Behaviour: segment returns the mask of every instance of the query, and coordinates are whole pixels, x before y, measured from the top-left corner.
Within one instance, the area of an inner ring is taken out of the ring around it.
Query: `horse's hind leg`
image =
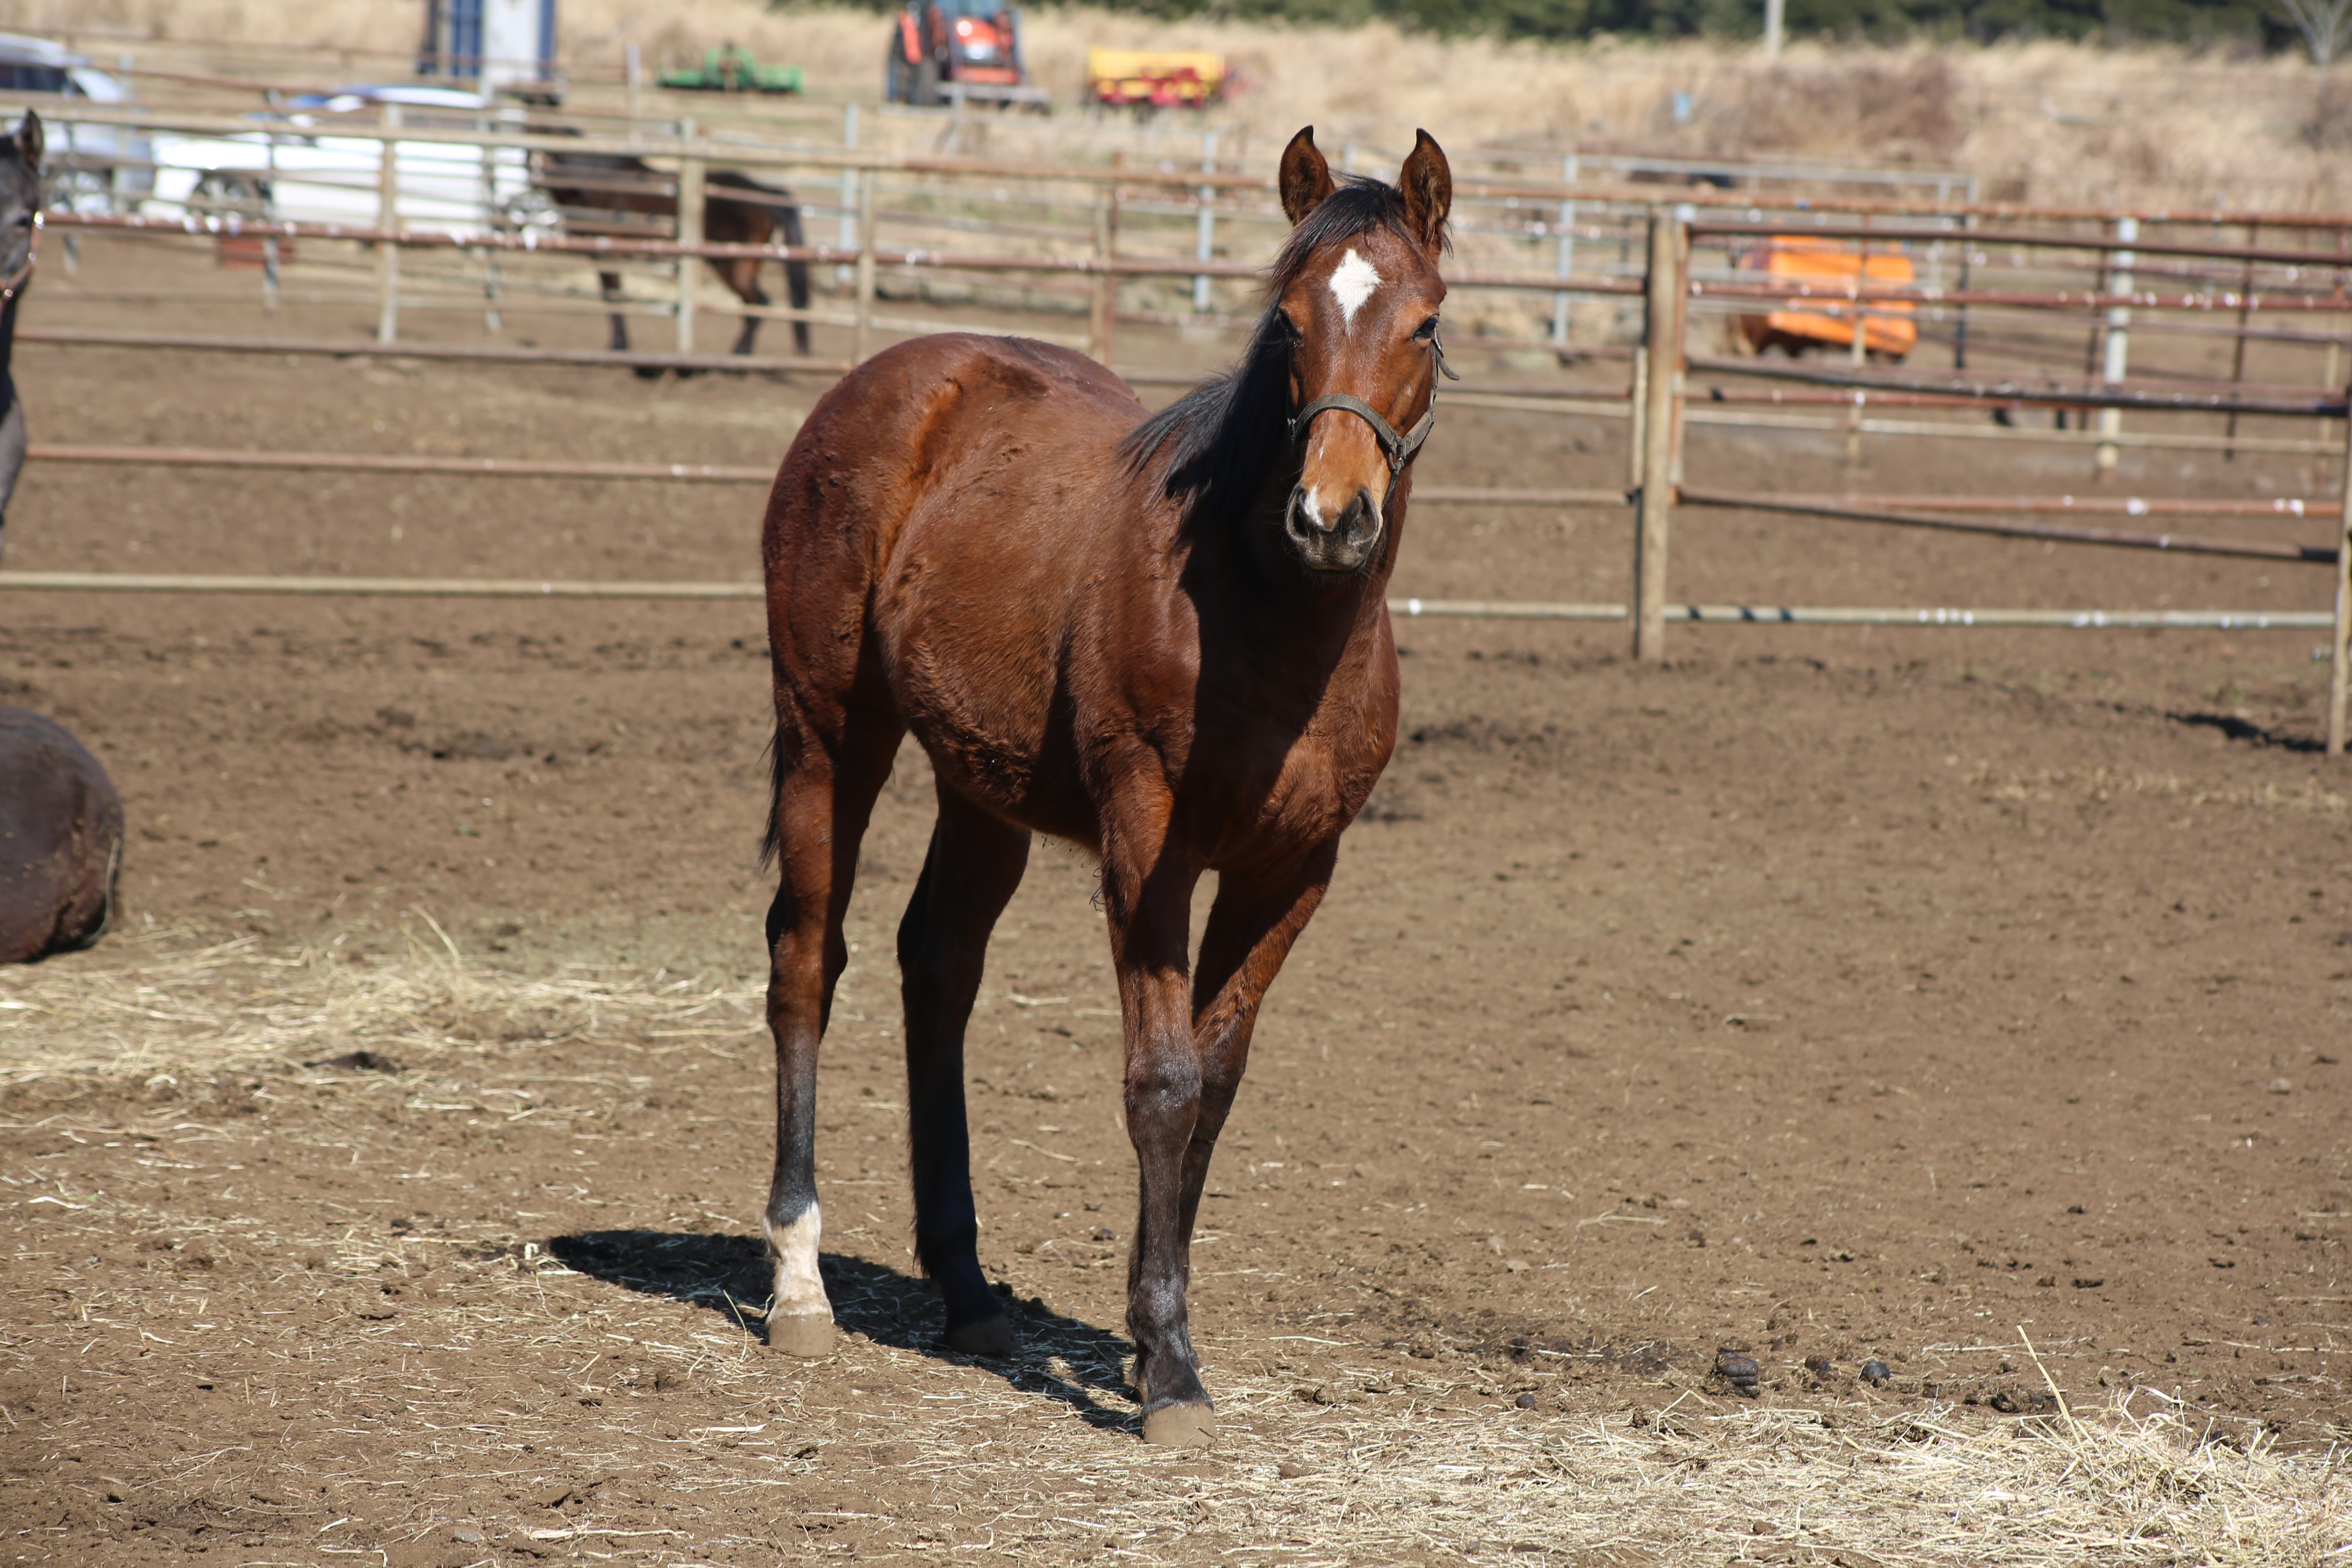
[[[803,312],[810,309],[812,297],[809,267],[805,260],[789,259],[784,263],[788,300],[793,310]],[[806,244],[801,209],[796,204],[777,209],[787,245],[797,247]],[[795,319],[792,323],[795,352],[805,358],[812,353],[810,325],[805,319]]]
[[[833,1336],[830,1305],[818,1268],[822,1225],[813,1163],[818,1050],[847,953],[842,928],[859,847],[875,800],[888,775],[903,727],[894,714],[849,706],[831,736],[810,735],[803,714],[780,710],[776,834],[781,868],[779,891],[766,921],[772,963],[767,1015],[778,1057],[776,1163],[763,1223],[774,1267],[774,1299],[768,1320],[768,1344],[797,1356],[828,1353]]]
[[[758,281],[758,266],[755,260],[746,258],[730,262],[722,276],[729,288],[748,306],[765,309],[772,301]],[[761,316],[746,313],[730,353],[748,356],[752,351],[761,322]]]
[[[614,353],[627,353],[630,347],[625,314],[616,308],[610,314],[608,349]],[[608,305],[617,307],[623,300],[622,280],[619,272],[606,270],[598,274],[602,297]]]
[[[988,1284],[976,1256],[977,1219],[971,1183],[963,1064],[964,1034],[982,979],[986,945],[992,927],[1023,878],[1030,837],[942,786],[938,818],[920,878],[899,928],[898,942],[906,1026],[910,1155],[918,1260],[943,1294],[948,1344],[971,1353],[1005,1356],[1017,1349],[1004,1309]]]

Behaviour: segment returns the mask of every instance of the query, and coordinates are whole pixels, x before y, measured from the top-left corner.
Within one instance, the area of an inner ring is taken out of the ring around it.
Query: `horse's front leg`
[[[939,1285],[946,1308],[946,1338],[951,1347],[977,1354],[1011,1355],[1018,1347],[1003,1304],[990,1288],[976,1256],[978,1225],[971,1181],[963,1050],[967,1025],[982,980],[990,931],[1022,879],[1029,847],[1028,833],[1003,823],[943,785],[939,791],[940,813],[920,877],[899,929],[898,944],[906,1023],[910,1164],[915,1205],[916,1253],[921,1268]]]
[[[1180,1220],[1188,1248],[1215,1144],[1244,1077],[1256,1015],[1264,996],[1328,889],[1337,856],[1337,840],[1318,846],[1296,863],[1223,871],[1202,938],[1192,985],[1192,1029],[1201,1078],[1201,1107],[1184,1159]]]
[[[1189,1336],[1186,1297],[1189,1276],[1189,1237],[1184,1205],[1185,1165],[1202,1110],[1202,1075],[1187,996],[1187,942],[1191,893],[1199,870],[1165,842],[1135,848],[1114,842],[1104,847],[1103,885],[1123,1014],[1126,1053],[1124,1095],[1126,1123],[1139,1163],[1139,1204],[1129,1265],[1128,1325],[1137,1348],[1135,1380],[1143,1406],[1146,1442],[1203,1447],[1213,1437],[1214,1419]]]

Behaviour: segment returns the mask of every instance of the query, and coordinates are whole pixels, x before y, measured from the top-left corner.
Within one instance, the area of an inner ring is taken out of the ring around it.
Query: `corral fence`
[[[1631,509],[1633,589],[1629,605],[1400,599],[1399,614],[1629,622],[1638,658],[1663,658],[1668,624],[2268,627],[2330,631],[2326,750],[2344,751],[2352,641],[2352,535],[2340,493],[2253,502],[2128,497],[1804,495],[1717,491],[1682,482],[1686,433],[1697,426],[1842,434],[1852,464],[1866,438],[1895,437],[2081,447],[2097,484],[2131,447],[2302,455],[2352,468],[2343,353],[2352,306],[2352,216],[2249,213],[2136,213],[1781,189],[1547,180],[1508,171],[1483,176],[1456,170],[1460,264],[1449,266],[1450,308],[1492,329],[1455,343],[1524,361],[1622,363],[1622,385],[1576,390],[1501,375],[1444,394],[1447,405],[1622,423],[1628,460],[1622,489],[1420,488],[1423,502]],[[874,350],[877,334],[971,325],[883,310],[910,300],[1086,317],[1085,333],[1035,331],[1112,362],[1122,321],[1234,332],[1250,324],[1237,303],[1282,230],[1267,177],[1215,166],[1016,163],[719,138],[692,128],[541,135],[526,125],[404,124],[390,105],[375,125],[337,125],[334,136],[378,147],[373,224],[292,224],[223,211],[77,210],[52,215],[66,232],[236,247],[259,260],[265,302],[277,302],[289,257],[352,252],[377,315],[374,342],[21,327],[24,341],[246,353],[370,353],[457,361],[836,374]],[[2334,574],[2333,610],[2063,610],[1675,605],[1666,577],[1673,515],[1690,507],[2313,565]],[[579,152],[639,158],[680,214],[667,232],[570,234],[531,215],[457,232],[428,232],[402,220],[401,150],[417,143],[475,151],[482,163]],[[746,313],[848,329],[846,359],[697,353],[699,260],[744,257],[812,263],[840,299],[809,310],[741,307]],[[625,295],[619,309],[674,320],[675,352],[636,354],[414,340],[403,318],[425,309],[479,310],[493,335],[508,312],[612,310],[576,274],[626,267],[666,268],[669,298]],[[766,482],[768,473],[699,466],[36,447],[37,459],[708,482]],[[0,585],[26,589],[725,597],[756,595],[753,585],[214,578],[0,572]],[[704,241],[698,200],[713,166],[794,173],[796,191],[825,193],[845,231],[834,245],[727,246]],[[71,107],[61,121],[276,143],[311,130],[292,121]],[[2329,524],[2326,539],[2263,542],[2046,520],[2053,512],[2123,519],[2271,516]],[[1734,324],[1779,310],[1826,318],[1848,346],[1825,361],[1735,353]],[[1860,257],[1843,279],[1795,279],[1758,270],[1755,258],[1790,239]],[[2164,342],[2228,350],[2230,372],[2144,365]],[[468,267],[466,288],[420,296],[403,256]],[[1907,363],[1873,363],[1872,324],[1895,320],[1917,339]],[[2249,348],[2311,360],[2307,381],[2253,380]],[[1906,281],[1881,281],[1870,256],[1906,258]],[[1137,384],[1189,384],[1189,374],[1125,370]]]

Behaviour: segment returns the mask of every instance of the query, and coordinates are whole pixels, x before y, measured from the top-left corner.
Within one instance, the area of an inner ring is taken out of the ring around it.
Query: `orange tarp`
[[[1911,258],[1895,252],[1863,252],[1837,242],[1798,236],[1779,236],[1748,253],[1745,268],[1809,285],[1817,290],[1852,289],[1858,271],[1866,285],[1908,287],[1916,280]],[[1833,314],[1793,303],[1769,311],[1764,319],[1770,329],[1791,336],[1850,347],[1853,342],[1853,317],[1843,309]],[[1916,345],[1917,332],[1913,302],[1905,300],[1872,302],[1864,321],[1864,348],[1898,357],[1906,355]]]

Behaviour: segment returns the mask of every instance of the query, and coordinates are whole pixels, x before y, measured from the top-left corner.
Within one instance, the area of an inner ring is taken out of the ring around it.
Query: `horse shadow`
[[[936,1289],[925,1279],[869,1260],[830,1252],[820,1255],[820,1267],[838,1329],[879,1345],[993,1372],[1015,1390],[1060,1401],[1093,1426],[1125,1431],[1138,1427],[1137,1396],[1125,1373],[1133,1349],[1121,1336],[1054,1310],[1037,1298],[1020,1299],[998,1285],[1023,1349],[1011,1358],[982,1358],[950,1349],[940,1340],[944,1316]],[[546,1253],[574,1271],[635,1292],[681,1301],[711,1310],[750,1339],[764,1342],[763,1306],[772,1282],[764,1245],[751,1237],[641,1229],[594,1230],[556,1237],[544,1245]]]
[[[2217,730],[2231,741],[2250,742],[2263,747],[2304,753],[2323,752],[2325,744],[2316,737],[2264,726],[2236,715],[2210,712],[2175,710],[2165,714],[2169,721],[2188,727]]]

